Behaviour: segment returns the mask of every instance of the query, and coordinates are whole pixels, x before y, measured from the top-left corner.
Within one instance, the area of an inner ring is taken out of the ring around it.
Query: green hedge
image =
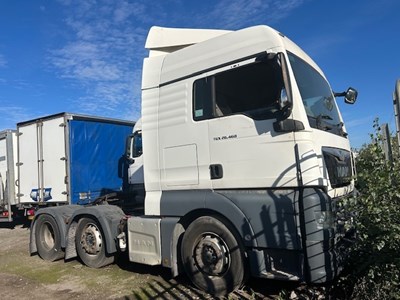
[[[354,246],[347,268],[332,290],[334,295],[344,291],[344,298],[351,299],[400,299],[400,185],[400,163],[397,143],[393,138],[393,162],[386,161],[382,148],[380,124],[375,120],[374,125],[375,133],[371,135],[371,142],[361,148],[356,158],[358,195],[345,200],[344,205],[356,213],[355,223],[358,231],[358,241]]]

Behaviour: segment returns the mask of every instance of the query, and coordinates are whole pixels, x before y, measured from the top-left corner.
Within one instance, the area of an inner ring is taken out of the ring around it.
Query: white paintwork
[[[134,159],[134,163],[129,166],[128,171],[129,184],[144,184],[144,176],[143,159],[143,155],[139,157],[137,157]]]
[[[160,78],[160,74],[162,65],[164,58],[164,56],[155,56],[157,57],[146,58],[144,59],[143,64],[143,70],[146,70],[146,73],[142,72],[142,90],[144,90],[152,88],[157,88],[159,84]],[[142,97],[142,106],[143,104],[143,95]]]
[[[158,134],[158,130],[157,107],[158,103],[159,89],[151,89],[142,91],[142,131],[146,133],[143,139],[144,162],[145,186],[146,193],[145,210],[152,205],[148,204],[152,201],[148,201],[149,196],[149,192],[160,191],[160,174],[158,171],[159,167]],[[158,212],[159,210],[159,204],[158,206]]]
[[[199,29],[169,28],[153,26],[150,30],[147,37],[145,48],[151,50],[149,56],[153,56],[164,55],[178,50],[193,44],[196,44],[227,33],[231,31],[221,30]]]
[[[161,84],[171,81],[175,79],[190,75],[231,62],[244,59],[246,57],[267,51],[270,52],[276,52],[284,50],[282,39],[278,32],[271,28],[266,26],[256,26],[225,34],[217,38],[211,39],[203,42],[166,55],[163,62],[160,83]]]
[[[50,120],[46,120],[43,124],[43,155],[44,187],[47,188],[51,187],[52,199],[47,202],[63,202],[68,200],[67,195],[67,187],[65,182],[66,172],[66,162],[62,158],[67,158],[65,141],[67,140],[65,129],[65,126],[59,126],[65,122],[63,117]]]
[[[11,130],[7,130],[0,132],[0,171],[1,181],[0,185],[3,190],[2,192],[1,199],[10,205],[13,205],[17,204],[16,187],[15,182],[17,175],[17,168],[15,163],[17,156],[17,143],[16,132]]]
[[[183,145],[165,148],[163,150],[163,181],[166,186],[185,186],[198,185],[199,181],[198,167],[197,156],[197,148],[196,144],[191,144],[189,145]]]
[[[350,150],[349,139],[309,127],[305,109],[289,63],[289,75],[292,85],[293,107],[290,118],[303,122],[305,130],[293,133],[275,134],[272,128],[274,120],[255,121],[243,115],[236,115],[195,122],[192,117],[192,106],[193,84],[196,79],[202,78],[249,62],[242,59],[262,52],[283,53],[288,61],[286,51],[290,51],[308,63],[324,77],[323,73],[308,55],[286,37],[270,27],[264,26],[256,26],[233,32],[216,32],[208,36],[200,31],[176,31],[171,29],[153,28],[150,32],[145,47],[151,50],[143,65],[142,104],[144,162],[146,192],[152,192],[146,198],[146,214],[157,215],[160,210],[159,197],[164,190],[227,188],[231,189],[246,188],[297,187],[298,182],[296,174],[295,145],[298,146],[304,185],[325,187],[331,196],[338,196],[348,192],[354,187],[332,189],[329,185],[328,176],[325,170],[321,147],[326,146]],[[209,164],[222,164],[224,175],[222,179],[210,180]],[[217,139],[230,135],[237,135],[232,139]]]
[[[159,135],[158,140],[160,152],[159,157],[161,173],[160,174],[161,190],[189,189],[202,189],[211,188],[211,183],[209,179],[209,167],[210,163],[208,137],[208,126],[206,122],[193,122],[191,114],[192,88],[193,82],[199,77],[194,77],[160,88],[159,108],[158,112],[159,118],[158,129]]]
[[[6,135],[3,136],[5,137],[0,138],[0,170],[1,180],[1,184],[0,188],[4,188],[6,185],[7,176],[8,170],[8,159],[9,161],[7,150],[7,146]],[[2,194],[1,193],[1,198],[0,200],[3,200],[4,195]]]
[[[64,116],[52,119],[48,119],[38,123],[37,122],[19,126],[18,129],[19,134],[18,138],[19,160],[19,199],[21,204],[32,203],[38,203],[31,198],[32,191],[40,188],[51,189],[51,198],[45,202],[67,202],[67,187],[65,181],[67,175],[65,161],[61,158],[66,158],[65,131],[65,127],[60,125],[64,123]],[[44,201],[43,198],[38,201]]]
[[[137,157],[133,157],[131,152],[131,158],[133,162],[129,165],[128,172],[128,176],[129,184],[136,185],[144,185],[144,178],[143,157],[143,153],[141,156]],[[134,133],[142,130],[141,122],[140,118],[135,124],[133,131]],[[131,143],[134,141],[132,139]],[[132,145],[131,144],[131,149],[132,149]]]
[[[155,191],[150,191],[146,190],[145,203],[145,215],[150,216],[160,216],[160,205],[161,197],[162,193],[161,190]]]
[[[38,174],[38,162],[37,139],[37,130],[36,124],[31,126],[26,126],[18,128],[18,183],[18,195],[20,204],[26,203],[30,203],[35,202],[31,199],[30,195],[33,187],[38,188],[39,183]]]
[[[293,133],[273,136],[271,134],[273,120],[255,122],[249,118],[242,115],[233,115],[228,117],[210,120],[209,125],[210,154],[211,164],[222,164],[224,175],[222,179],[216,180],[212,180],[212,187],[216,189],[234,188],[287,187],[296,185],[296,175]],[[227,136],[234,133],[238,138],[221,140],[214,140],[215,137]],[[281,162],[285,159],[285,163]]]

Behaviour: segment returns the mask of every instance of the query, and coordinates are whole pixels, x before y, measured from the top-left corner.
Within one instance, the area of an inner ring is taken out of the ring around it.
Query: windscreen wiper
[[[328,115],[320,114],[316,117],[315,116],[316,121],[316,125],[318,129],[319,128],[323,130],[331,130],[334,128],[330,125],[329,125],[322,121],[324,120],[333,120],[333,118]],[[324,123],[326,124],[323,124]]]
[[[343,137],[347,137],[348,135],[348,133],[343,130],[344,123],[343,122],[339,122],[339,123],[335,125],[339,128],[338,129]]]

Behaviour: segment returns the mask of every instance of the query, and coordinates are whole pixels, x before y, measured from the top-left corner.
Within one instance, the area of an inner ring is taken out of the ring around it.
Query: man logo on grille
[[[347,166],[338,166],[337,169],[337,173],[338,177],[347,177],[349,173],[349,167]]]

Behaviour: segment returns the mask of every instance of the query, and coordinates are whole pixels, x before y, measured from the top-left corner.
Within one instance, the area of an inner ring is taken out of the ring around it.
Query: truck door
[[[276,57],[271,59],[266,57],[262,59],[257,58],[232,65],[216,71],[207,78],[211,83],[213,99],[213,118],[208,119],[208,131],[210,146],[210,178],[214,189],[239,188],[277,187],[294,184],[293,178],[295,178],[294,141],[292,133],[278,134],[273,130],[273,125],[282,113],[280,107],[281,96],[285,94],[285,88],[280,65]]]

